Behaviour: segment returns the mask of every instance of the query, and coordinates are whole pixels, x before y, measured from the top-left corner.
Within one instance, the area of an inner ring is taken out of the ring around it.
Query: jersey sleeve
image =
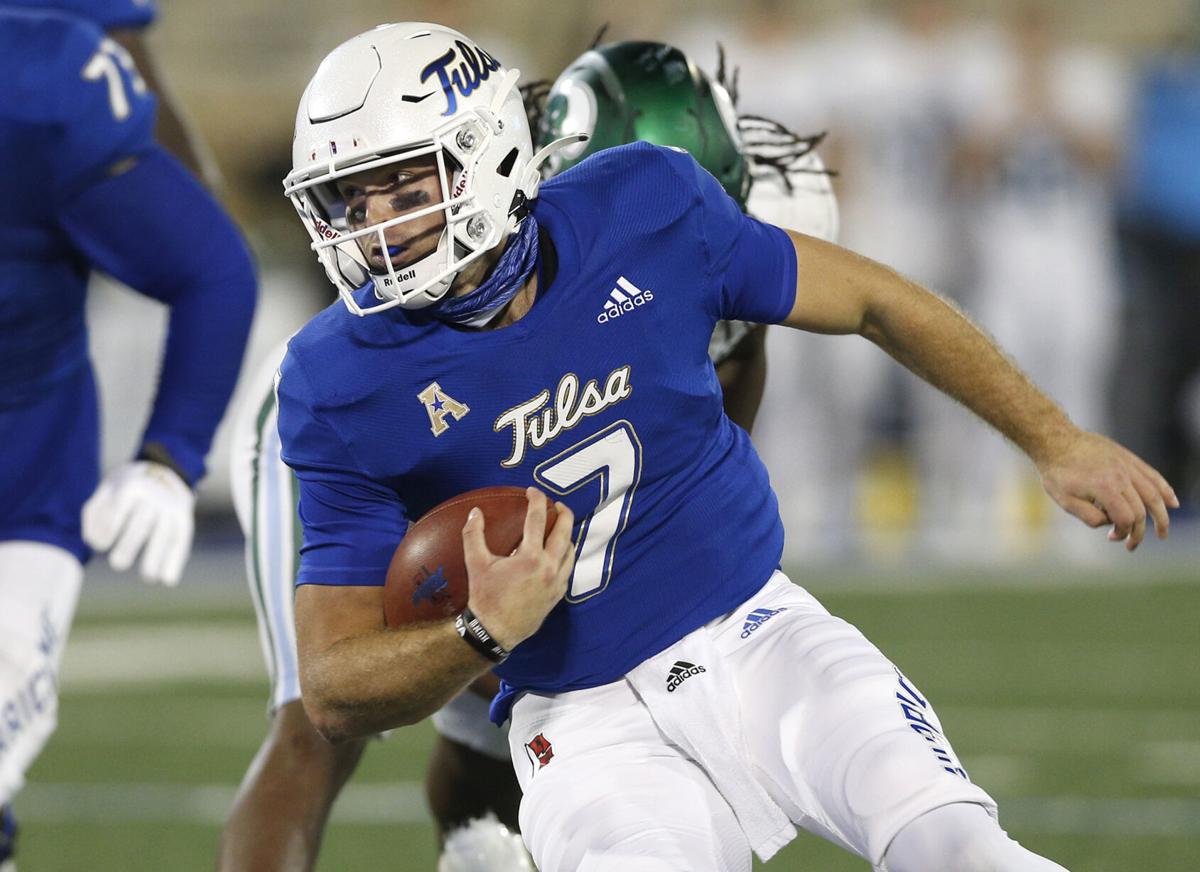
[[[153,410],[142,440],[143,451],[164,450],[187,480],[193,484],[202,477],[213,436],[235,386],[255,307],[257,281],[251,256],[236,227],[212,197],[172,158],[155,144],[122,173],[91,183],[58,209],[57,220],[66,237],[93,267],[108,273],[139,292],[170,306],[170,321]]]
[[[54,131],[48,163],[52,170],[51,188],[56,200],[62,202],[73,197],[83,188],[121,169],[123,163],[153,148],[156,103],[127,52],[114,41],[80,21],[67,32],[62,52],[58,56],[52,82]]]
[[[33,10],[66,12],[85,18],[105,30],[120,28],[144,28],[153,22],[157,13],[156,3],[152,0],[4,0],[4,5]]]
[[[661,149],[681,183],[692,189],[695,205],[692,211],[715,296],[705,301],[716,320],[737,320],[769,324],[782,323],[794,305],[796,289],[796,263],[794,246],[785,231],[746,215],[715,179],[688,154],[669,149]]]
[[[310,385],[299,360],[290,351],[283,363],[277,391],[279,407],[279,427],[283,460],[296,473],[299,484],[299,515],[304,530],[297,584],[383,586],[392,555],[408,527],[405,509],[395,492],[363,475],[335,428],[312,408]]]

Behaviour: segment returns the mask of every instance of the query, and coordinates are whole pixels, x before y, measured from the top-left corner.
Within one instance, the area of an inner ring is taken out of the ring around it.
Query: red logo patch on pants
[[[540,733],[528,742],[525,746],[534,774],[549,763],[555,756],[551,742],[545,738],[544,734]]]

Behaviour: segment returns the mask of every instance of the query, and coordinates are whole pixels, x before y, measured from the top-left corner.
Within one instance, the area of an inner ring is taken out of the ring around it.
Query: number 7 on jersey
[[[599,498],[595,508],[583,520],[577,545],[577,559],[566,597],[571,603],[583,600],[603,591],[610,579],[617,542],[627,523],[632,502],[640,477],[642,465],[642,446],[631,423],[622,419],[538,466],[534,472],[535,481],[560,497],[596,481],[599,485]]]

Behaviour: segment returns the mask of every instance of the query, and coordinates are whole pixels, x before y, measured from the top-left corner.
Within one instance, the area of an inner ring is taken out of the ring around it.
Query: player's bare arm
[[[495,664],[464,643],[451,620],[390,630],[384,626],[383,587],[302,585],[297,591],[295,609],[302,692],[306,711],[315,728],[331,742],[357,738],[424,719]],[[462,535],[471,592],[468,606],[494,639],[509,652],[537,630],[551,609],[564,595],[576,554],[571,541],[572,512],[563,504],[557,504],[558,514],[550,534],[543,544],[540,532],[545,529],[548,501],[542,493],[530,488],[523,542],[512,555],[492,555],[485,543],[483,513],[472,511]]]
[[[385,628],[383,618],[383,587],[341,587],[306,585],[297,589],[295,608],[301,686],[305,710],[317,731],[332,742],[367,736],[400,725],[417,722],[450,699],[460,689],[492,665],[462,641],[450,620],[395,630]]]
[[[751,432],[763,397],[767,372],[765,345],[766,328],[760,324],[750,330],[735,347],[730,355],[715,367],[722,388],[724,408],[727,416],[746,431]]]
[[[1021,448],[1036,464],[1047,492],[1064,509],[1094,528],[1111,523],[1110,540],[1124,542],[1132,552],[1144,538],[1148,512],[1161,539],[1166,537],[1169,526],[1168,507],[1179,507],[1174,491],[1158,472],[1122,446],[1100,435],[1078,429],[1052,400],[1043,394],[990,339],[949,302],[886,267],[837,246],[790,231],[797,255],[797,298],[786,323],[797,328],[824,333],[858,333],[878,345],[899,362],[969,408]]]

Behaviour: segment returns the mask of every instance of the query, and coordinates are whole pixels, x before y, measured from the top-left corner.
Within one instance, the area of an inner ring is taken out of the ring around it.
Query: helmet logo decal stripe
[[[440,85],[447,100],[448,107],[443,116],[453,115],[457,109],[456,89],[461,96],[466,97],[473,93],[480,83],[488,79],[493,71],[499,69],[500,64],[481,48],[472,46],[461,40],[456,40],[454,47],[427,65],[420,74],[420,82],[424,83],[429,78],[436,73]],[[452,72],[448,69],[455,61],[457,55],[462,57],[457,69]]]

